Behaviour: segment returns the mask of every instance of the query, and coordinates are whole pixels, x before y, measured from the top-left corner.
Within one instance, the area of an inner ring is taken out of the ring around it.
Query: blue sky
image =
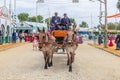
[[[69,17],[75,18],[78,24],[82,21],[86,21],[89,25],[90,26],[95,26],[99,24],[99,17],[98,19],[99,13],[99,2],[97,0],[93,0],[96,2],[91,2],[88,0],[79,0],[79,3],[75,4],[73,4],[71,0],[45,0],[45,3],[41,3],[37,5],[38,9],[38,14],[44,16],[45,18],[51,16],[55,15],[54,14],[54,12],[58,12],[59,14],[59,16],[63,17],[63,13],[67,13]],[[36,15],[36,0],[16,0],[17,2],[17,14],[21,13],[22,12],[26,12],[30,14],[30,16],[32,16]],[[108,2],[108,15],[109,15],[116,14],[114,13],[118,12],[118,9],[116,7],[117,0],[107,0]],[[108,22],[115,22],[115,19],[109,19]],[[0,6],[2,6],[4,1],[4,0],[0,0]],[[6,0],[7,1],[7,5],[9,4],[9,0]],[[104,12],[104,5],[103,3],[103,9],[102,9]],[[104,17],[103,19],[103,24],[104,22]],[[13,0],[12,0],[12,4],[13,2]],[[119,19],[116,20],[119,21]],[[12,7],[13,9],[13,4]]]

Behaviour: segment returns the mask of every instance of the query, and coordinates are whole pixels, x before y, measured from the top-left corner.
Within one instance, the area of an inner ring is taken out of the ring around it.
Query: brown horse
[[[68,59],[67,61],[67,65],[69,65],[69,70],[71,73],[72,69],[72,63],[74,62],[75,52],[78,46],[76,42],[76,34],[75,30],[76,26],[73,26],[73,30],[69,28],[67,35],[65,38],[65,48],[67,53]]]
[[[39,30],[39,49],[43,52],[45,63],[45,64],[44,68],[47,69],[49,67],[53,66],[53,62],[52,62],[54,50],[54,41],[55,43],[54,37],[53,37],[46,33],[44,29],[42,30],[44,31]]]

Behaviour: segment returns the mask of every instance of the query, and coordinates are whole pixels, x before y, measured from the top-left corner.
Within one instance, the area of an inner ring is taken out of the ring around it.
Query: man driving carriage
[[[56,43],[62,45],[64,41],[64,37],[66,36],[67,32],[66,30],[68,30],[68,27],[71,26],[71,22],[69,18],[68,18],[66,13],[64,13],[64,17],[62,19],[59,17],[57,12],[55,12],[55,16],[52,17],[51,23],[52,27],[51,31],[52,31],[54,36],[56,39]],[[63,49],[63,51],[64,51],[64,50]]]
[[[51,20],[51,26],[52,30],[59,30],[60,25],[61,21],[61,18],[59,17],[57,12],[55,12],[55,13]]]
[[[68,27],[71,26],[71,22],[69,18],[68,18],[66,13],[64,13],[64,18],[61,19],[61,25],[63,30],[68,30]]]
[[[55,16],[52,17],[51,22],[51,30],[62,30],[60,29],[65,30],[67,30],[70,25],[71,27],[71,22],[69,18],[66,13],[64,13],[64,17],[62,19],[59,17],[57,12],[55,12]]]

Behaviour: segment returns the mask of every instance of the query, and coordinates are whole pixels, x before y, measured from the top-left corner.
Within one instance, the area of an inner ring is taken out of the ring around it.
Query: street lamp
[[[103,0],[96,0],[99,1],[102,3],[104,3],[105,7],[104,5],[105,9],[105,25],[104,36],[105,36],[104,39],[104,47],[107,48],[107,33],[108,29],[107,24],[107,0],[101,1]],[[88,1],[92,1],[94,0],[90,0]]]

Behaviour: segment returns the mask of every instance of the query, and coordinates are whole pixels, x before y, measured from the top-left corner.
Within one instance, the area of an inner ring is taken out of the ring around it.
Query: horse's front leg
[[[53,53],[51,56],[51,60],[50,65],[53,66]]]
[[[52,58],[52,54],[50,57],[50,60],[48,64],[49,67],[53,66]]]
[[[72,72],[72,61],[73,63],[72,58],[71,53],[72,55],[71,51],[70,53],[69,56],[70,54],[69,59],[69,72]]]
[[[50,54],[50,60],[49,65],[50,67],[53,66],[53,59],[54,49],[55,48],[51,49]]]
[[[47,52],[44,52],[44,56],[45,64],[44,69],[48,69],[48,57]]]
[[[46,56],[44,56],[45,64],[44,69],[48,69],[47,65]]]
[[[69,72],[72,72],[72,63],[74,62],[74,58],[75,56],[74,52],[70,52],[69,56],[70,54],[69,61]]]
[[[48,67],[51,67],[50,61],[51,57],[49,54],[47,61]]]
[[[75,56],[74,52],[70,52],[69,63],[69,72],[72,72],[72,63],[74,62],[74,58]]]
[[[69,53],[67,51],[67,65],[69,65]]]
[[[72,62],[73,61],[69,60],[69,72],[72,72]]]

